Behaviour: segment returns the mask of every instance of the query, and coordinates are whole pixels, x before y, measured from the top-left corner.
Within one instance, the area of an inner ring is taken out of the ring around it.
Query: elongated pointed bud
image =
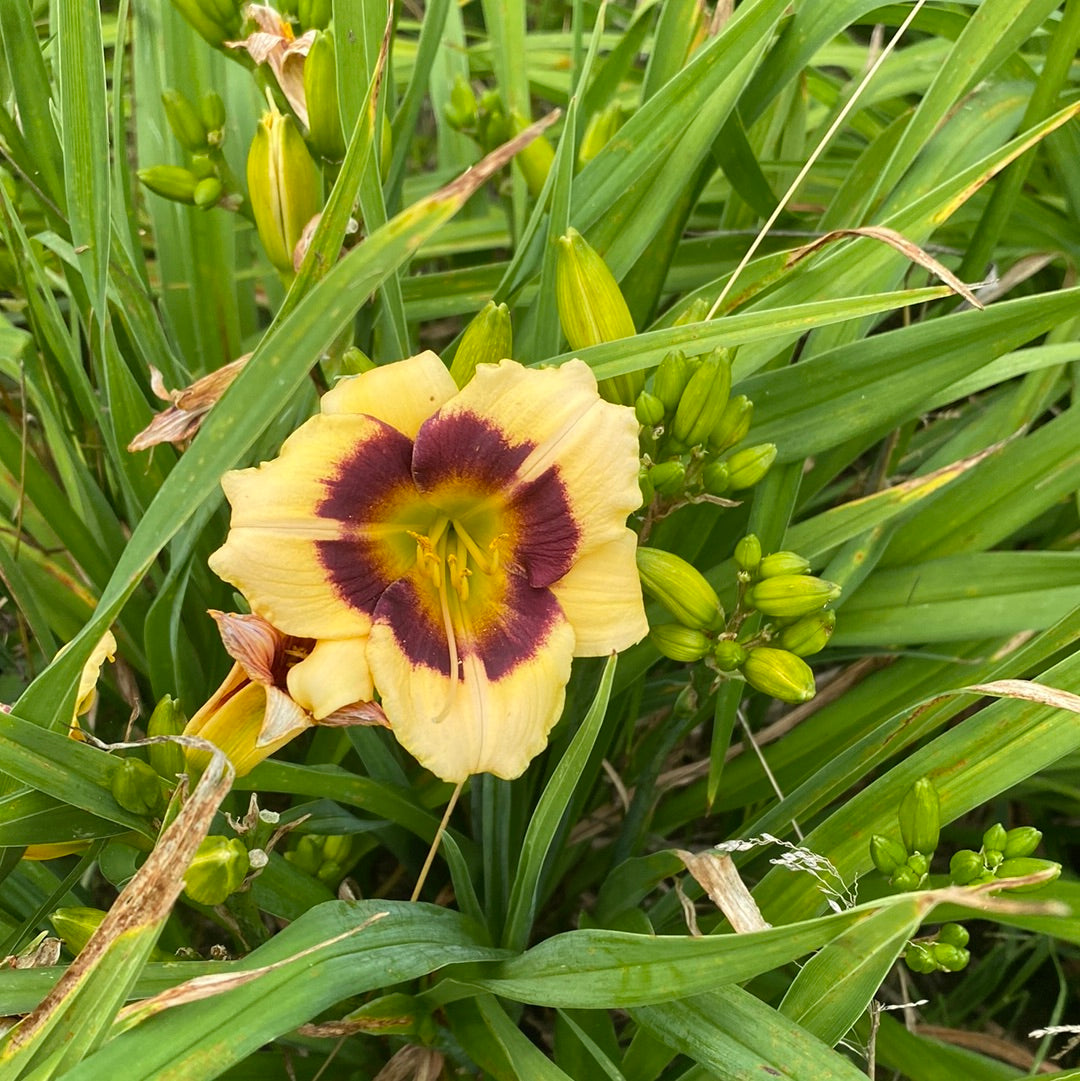
[[[748,534],[737,542],[734,552],[734,561],[739,570],[749,573],[754,573],[762,560],[762,550],[759,538],[753,534]]]
[[[722,639],[716,643],[714,651],[714,659],[717,666],[721,671],[732,671],[742,666],[747,661],[748,653],[743,644],[731,639]]]
[[[782,701],[793,703],[807,702],[815,696],[816,688],[812,671],[801,659],[785,650],[766,647],[758,647],[751,650],[741,670],[747,682],[756,689]]]
[[[871,836],[869,844],[871,860],[878,871],[885,875],[890,876],[900,867],[906,864],[908,853],[898,841],[884,836],[875,834]]]
[[[779,618],[796,619],[820,610],[828,603],[840,595],[841,587],[835,583],[807,575],[782,575],[760,581],[746,592],[746,602],[763,614]]]
[[[830,609],[807,616],[786,627],[781,631],[778,641],[781,647],[801,657],[813,655],[824,649],[831,637],[836,625],[836,612]]]
[[[1006,860],[1023,857],[1031,856],[1037,848],[1041,840],[1042,832],[1032,826],[1016,827],[1007,831],[1004,846],[1001,850]]]
[[[783,575],[798,575],[807,574],[810,569],[810,562],[797,553],[790,551],[779,551],[763,557],[758,567],[757,574],[762,578],[768,578]]]
[[[729,399],[723,413],[711,432],[708,440],[710,449],[719,453],[739,443],[749,433],[753,412],[753,403],[744,395],[738,395]]]
[[[676,440],[688,447],[704,444],[723,413],[730,394],[732,373],[730,356],[726,350],[718,349],[706,357],[690,378],[678,404],[672,424],[672,432]]]
[[[628,307],[616,281],[602,258],[575,229],[571,228],[558,242],[556,265],[556,298],[561,326],[572,351],[611,341],[632,337],[636,332]],[[600,394],[616,404],[632,406],[644,385],[644,373],[639,371],[600,381]]]
[[[1005,879],[1022,877],[1043,872],[1050,872],[1045,881],[1021,886],[1010,887],[1010,891],[1018,893],[1035,891],[1042,888],[1059,877],[1061,872],[1061,864],[1052,861],[1030,857],[1007,858],[998,865],[994,872],[994,878]]]
[[[682,625],[699,630],[716,630],[724,625],[723,609],[715,592],[701,573],[689,563],[672,553],[660,549],[641,547],[636,552],[638,570],[644,590],[664,605]]]
[[[260,238],[270,262],[283,274],[290,275],[294,272],[293,255],[304,228],[321,207],[319,173],[305,143],[291,117],[272,111],[264,114],[260,121],[248,155],[247,174],[250,200]]]
[[[919,852],[929,857],[937,850],[940,832],[940,805],[936,787],[928,777],[922,777],[915,782],[902,799],[898,813],[898,819],[903,841],[909,852]]]
[[[476,128],[478,103],[471,84],[460,71],[456,76],[451,89],[449,100],[444,109],[444,116],[451,127],[459,131],[470,130]]]
[[[155,194],[176,202],[194,205],[195,193],[199,180],[191,170],[182,167],[167,165],[155,165],[138,171],[137,175],[140,181]]]
[[[72,906],[58,909],[48,917],[57,935],[72,955],[78,955],[107,916],[105,911],[89,907]]]
[[[136,815],[147,816],[154,814],[163,806],[164,800],[159,776],[150,765],[137,758],[124,758],[112,776],[110,786],[113,797],[122,808]]]
[[[712,641],[699,630],[687,627],[677,623],[657,625],[650,630],[650,638],[663,655],[674,661],[688,663],[699,661],[711,651]]]
[[[249,870],[250,862],[248,852],[239,838],[226,838],[222,836],[208,836],[200,845],[191,863],[183,876],[185,894],[196,903],[211,906],[220,904],[240,888]]]
[[[541,134],[533,140],[515,155],[514,160],[523,175],[530,194],[535,198],[540,195],[554,160],[554,148],[545,135]],[[510,118],[512,135],[518,135],[528,127],[531,121],[515,111],[511,111]]]
[[[578,150],[578,167],[582,168],[597,156],[623,124],[625,115],[620,105],[613,101],[603,109],[592,114],[588,122]]]
[[[735,452],[728,460],[729,474],[729,487],[734,491],[747,489],[757,484],[764,476],[776,458],[778,448],[773,444],[763,444]]]
[[[308,142],[312,149],[326,160],[334,162],[341,161],[345,156],[346,144],[340,117],[335,42],[333,34],[320,29],[315,35],[303,66],[303,84],[309,119]]]
[[[692,373],[686,358],[681,352],[676,351],[666,355],[661,361],[653,377],[653,392],[662,403],[667,413],[673,415],[677,409],[681,398]]]
[[[169,126],[177,140],[183,148],[193,153],[208,149],[208,131],[195,105],[179,90],[170,88],[162,92],[161,99]]]
[[[450,372],[459,388],[465,386],[475,373],[478,364],[493,363],[512,358],[512,326],[509,310],[505,304],[489,301],[466,328],[452,362]]]
[[[166,695],[157,704],[147,725],[147,733],[148,737],[178,735],[182,733],[186,725],[187,721],[176,700]],[[151,766],[158,775],[168,781],[175,781],[178,774],[183,772],[185,768],[183,750],[176,742],[150,744],[148,749]]]

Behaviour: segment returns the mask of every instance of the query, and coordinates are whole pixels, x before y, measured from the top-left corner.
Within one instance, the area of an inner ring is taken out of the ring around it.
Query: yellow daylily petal
[[[116,640],[110,631],[106,631],[97,643],[82,669],[76,697],[75,718],[89,711],[93,704],[96,696],[96,685],[102,668],[106,660],[113,661],[117,650]],[[66,644],[56,653],[57,658],[66,652],[70,644]]]
[[[405,360],[373,369],[363,374],[342,379],[322,399],[321,407],[324,414],[365,414],[382,420],[412,439],[416,436],[421,424],[457,393],[457,387],[447,368],[435,353],[427,351]]]
[[[309,656],[292,667],[287,674],[287,687],[293,699],[319,721],[345,706],[373,699],[374,687],[366,656],[367,637],[341,640],[323,640],[318,642]]]
[[[227,473],[221,482],[234,511],[227,543],[210,557],[210,568],[241,591],[257,614],[288,635],[316,638],[351,638],[367,634],[374,601],[383,587],[407,568],[399,562],[412,558],[412,542],[397,550],[382,541],[387,510],[415,496],[408,465],[411,445],[400,433],[377,419],[361,415],[314,416],[286,441],[278,458],[259,467]],[[366,521],[374,522],[374,539],[363,538]]]
[[[637,536],[628,529],[624,529],[623,535],[594,549],[579,559],[569,572],[551,588],[575,633],[575,656],[599,656],[624,649],[643,638],[648,632],[635,558]]]
[[[557,471],[578,533],[578,554],[621,536],[627,518],[641,503],[638,481],[638,424],[632,410],[603,401],[598,395],[595,377],[585,363],[574,359],[555,369],[527,369],[512,361],[479,366],[473,379],[440,413],[471,412],[498,428],[511,445],[532,444],[532,449],[516,471],[520,485],[537,480],[554,467]]]
[[[531,656],[495,680],[488,679],[481,656],[467,653],[461,660],[462,678],[452,684],[444,672],[413,662],[402,649],[389,625],[375,624],[367,653],[382,695],[383,706],[397,740],[429,770],[448,782],[458,782],[475,773],[488,772],[505,779],[515,779],[546,745],[548,733],[561,715],[574,645],[573,631],[564,621],[553,626],[544,641],[537,645]]]
[[[91,841],[72,841],[66,842],[45,843],[28,845],[23,852],[22,859],[36,861],[44,861],[81,852],[90,846]]]

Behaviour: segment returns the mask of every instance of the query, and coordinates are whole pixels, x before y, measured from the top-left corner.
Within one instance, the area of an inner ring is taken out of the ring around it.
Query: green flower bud
[[[718,349],[705,358],[690,378],[678,404],[672,424],[674,438],[688,447],[703,444],[722,415],[729,397],[732,377],[730,356],[726,350]]]
[[[784,650],[765,647],[759,647],[751,650],[742,670],[747,682],[756,689],[780,700],[792,703],[807,702],[815,696],[816,690],[812,671],[800,658]]]
[[[1003,853],[1007,843],[1007,832],[1002,824],[996,823],[987,829],[983,835],[982,840],[982,846],[984,853],[988,853],[992,851]]]
[[[938,942],[948,944],[960,948],[967,947],[969,940],[969,933],[963,925],[955,923],[946,923],[940,929],[938,935]]]
[[[712,641],[700,631],[677,623],[657,625],[650,630],[650,638],[662,654],[672,660],[684,663],[691,663],[702,659],[712,648]]]
[[[802,618],[782,629],[778,639],[780,646],[801,657],[809,656],[818,653],[828,644],[836,625],[836,612],[830,609]]]
[[[113,797],[120,806],[131,813],[142,816],[148,816],[157,812],[163,803],[161,780],[155,770],[147,763],[135,758],[122,759],[112,776],[110,786]]]
[[[680,326],[705,321],[710,305],[704,297],[698,297],[674,319],[672,326]]]
[[[906,864],[908,853],[898,841],[884,836],[875,834],[871,836],[869,844],[871,860],[877,870],[885,875],[892,875],[897,869]]]
[[[752,487],[762,479],[775,460],[778,451],[774,444],[763,444],[735,452],[728,460],[729,472],[729,485],[732,490],[742,490]]]
[[[247,176],[250,200],[258,232],[269,260],[283,274],[290,275],[294,272],[293,257],[296,246],[306,225],[321,209],[319,173],[305,143],[291,117],[272,111],[264,114],[260,121],[248,155]]]
[[[707,464],[702,471],[701,477],[704,490],[711,495],[720,496],[729,489],[729,472],[727,463],[722,461],[712,461]]]
[[[209,176],[199,181],[195,189],[193,197],[194,204],[201,209],[210,209],[218,204],[223,194],[223,186],[220,180],[215,176]]]
[[[1012,892],[1031,892],[1042,888],[1059,877],[1061,872],[1061,864],[1052,861],[1030,857],[1017,857],[1003,860],[996,868],[993,876],[998,879],[1005,879],[1021,877],[1051,870],[1053,873],[1043,882],[1010,888]]]
[[[969,885],[986,870],[985,862],[981,854],[968,849],[958,851],[951,856],[949,869],[950,880],[957,885]]]
[[[691,370],[686,358],[681,352],[676,351],[668,354],[663,358],[657,368],[653,378],[653,392],[663,403],[666,413],[673,414],[677,408],[691,375]]]
[[[195,154],[191,156],[190,169],[193,174],[199,181],[217,175],[217,168],[213,160],[206,154]]]
[[[760,564],[762,556],[761,543],[755,534],[748,534],[737,543],[734,552],[734,562],[739,569],[752,574]]]
[[[374,369],[377,365],[365,354],[358,347],[350,346],[342,352],[341,361],[342,375],[349,375],[361,374]]]
[[[208,149],[208,132],[196,108],[180,90],[170,88],[165,90],[161,95],[167,121],[175,137],[183,148],[193,153]]]
[[[744,646],[733,639],[721,639],[715,646],[713,655],[717,667],[722,671],[732,671],[744,665],[749,655]]]
[[[790,551],[779,551],[763,557],[759,565],[757,573],[762,578],[768,578],[783,575],[800,575],[807,574],[810,569],[810,562],[797,553]]]
[[[241,23],[239,8],[233,9],[229,18],[221,19],[222,7],[211,0],[173,0],[173,5],[196,31],[212,46],[221,48],[225,40],[236,37],[240,29]]]
[[[1008,830],[1006,835],[1005,842],[1001,849],[1003,856],[1007,859],[1030,856],[1037,848],[1041,840],[1042,834],[1040,830],[1030,826],[1024,826]]]
[[[1004,859],[1004,855],[1000,850],[994,849],[987,849],[983,848],[983,858],[988,869],[992,870],[998,867]]]
[[[239,838],[226,838],[222,836],[209,836],[203,840],[183,877],[185,894],[196,903],[209,906],[219,905],[242,885],[250,866],[248,852]]]
[[[444,116],[452,128],[461,131],[475,128],[477,121],[477,100],[471,84],[462,74],[458,73],[451,89],[449,101],[444,109]]]
[[[540,195],[553,163],[555,153],[552,145],[545,135],[541,134],[535,138],[515,155],[514,160],[523,175],[530,194],[535,198]],[[517,135],[528,127],[531,121],[516,111],[512,111],[510,117],[512,134]]]
[[[724,625],[724,612],[715,592],[701,573],[689,563],[672,553],[655,548],[639,547],[636,552],[637,566],[644,590],[664,605],[680,623],[687,627],[700,630],[717,630]]]
[[[636,331],[628,307],[616,281],[602,258],[575,229],[571,228],[565,235],[559,238],[556,262],[556,300],[561,325],[572,351],[611,341],[632,337]],[[638,371],[602,381],[599,388],[602,396],[618,404],[633,405],[644,384],[644,372]]]
[[[655,490],[665,495],[674,495],[680,493],[685,485],[686,471],[685,465],[679,459],[659,463],[650,469],[650,477]]]
[[[332,15],[332,0],[297,0],[297,14],[301,25],[305,30],[313,28],[323,30],[329,25]]]
[[[296,846],[285,854],[286,860],[305,872],[313,876],[317,873],[322,861],[322,851],[317,838],[313,835],[302,835],[298,840]]]
[[[624,112],[619,104],[611,101],[604,109],[594,113],[590,117],[578,149],[578,167],[581,168],[588,164],[603,148],[624,123]]]
[[[840,595],[841,587],[835,583],[807,575],[781,575],[758,582],[746,593],[746,602],[765,615],[789,619],[798,619],[820,610],[828,603]]]
[[[938,967],[936,959],[930,949],[923,945],[912,943],[905,952],[905,962],[910,970],[916,973],[927,974],[937,971]]]
[[[652,502],[655,495],[655,488],[651,479],[651,470],[643,468],[639,472],[638,478],[642,501],[641,506],[648,507]]]
[[[920,777],[901,799],[898,816],[902,839],[908,852],[918,852],[931,857],[938,847],[940,829],[940,803],[936,788],[928,777]]]
[[[512,357],[512,326],[509,310],[505,304],[489,301],[473,319],[464,332],[451,366],[451,374],[459,387],[463,387],[474,375],[478,364],[495,363]]]
[[[739,395],[729,399],[723,413],[710,434],[708,442],[711,449],[719,453],[735,445],[743,439],[749,431],[753,413],[753,403],[744,395]]]
[[[187,724],[187,720],[175,699],[165,695],[157,704],[147,724],[147,733],[149,737],[181,734]],[[148,749],[151,766],[159,776],[172,783],[185,768],[183,750],[178,744],[171,742],[149,745]]]
[[[303,84],[309,119],[308,142],[312,149],[326,160],[336,162],[345,158],[346,143],[340,117],[334,36],[320,29],[315,34],[303,66]]]
[[[178,202],[193,205],[196,186],[199,181],[192,171],[182,167],[167,165],[156,165],[138,171],[137,176],[144,185],[157,195]]]
[[[929,870],[929,860],[926,855],[920,852],[916,852],[909,855],[906,861],[906,866],[921,878],[925,876]]]
[[[924,877],[908,866],[904,865],[898,868],[889,879],[890,885],[901,892],[912,892],[918,889]]]
[[[199,102],[199,112],[200,118],[207,132],[209,146],[220,146],[224,140],[223,131],[226,121],[226,112],[223,100],[216,91],[210,90],[203,94]]]
[[[240,26],[242,21],[243,13],[241,9],[244,7],[243,0],[202,0],[202,7],[223,26]]]
[[[946,971],[955,972],[960,971],[966,967],[970,959],[970,955],[967,950],[947,943],[938,942],[931,947],[934,958],[939,966]]]
[[[78,955],[106,917],[107,913],[99,909],[87,907],[68,907],[57,909],[48,917],[57,935],[72,955]]]
[[[664,420],[665,411],[663,402],[656,396],[646,391],[642,391],[637,398],[634,406],[636,418],[641,425],[647,427],[653,427],[660,424]]]

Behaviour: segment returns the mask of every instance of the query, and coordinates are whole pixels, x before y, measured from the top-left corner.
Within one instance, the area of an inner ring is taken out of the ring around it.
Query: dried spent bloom
[[[308,127],[308,114],[304,88],[304,70],[305,60],[315,36],[315,31],[309,31],[298,38],[294,36],[291,26],[277,11],[268,5],[251,4],[245,9],[248,17],[259,27],[244,40],[224,42],[228,47],[246,50],[255,63],[269,65],[280,88],[303,125]]]
[[[628,646],[648,633],[634,556],[636,540],[625,519],[639,505],[637,423],[632,411],[600,400],[591,370],[576,359],[556,369],[531,370],[511,361],[481,366],[461,392],[436,354],[428,352],[342,381],[322,399],[322,411],[289,437],[276,460],[222,478],[233,512],[227,543],[211,557],[211,569],[243,592],[254,611],[285,634],[317,640],[311,656],[289,674],[289,691],[302,671],[313,717],[322,717],[373,681],[396,738],[432,772],[453,783],[481,771],[516,778],[543,746],[561,712],[572,656],[600,656]]]
[[[309,691],[310,663],[316,652],[314,642],[285,635],[257,615],[212,612],[226,650],[236,663],[219,688],[189,721],[182,734],[203,738],[217,745],[229,758],[238,777],[246,774],[269,755],[317,723],[326,725],[385,724],[385,715],[371,700],[372,688],[363,664],[349,666],[347,654],[340,658],[346,663],[335,682],[336,698],[323,693],[317,715]],[[208,752],[184,751],[188,764],[199,770],[209,762]]]

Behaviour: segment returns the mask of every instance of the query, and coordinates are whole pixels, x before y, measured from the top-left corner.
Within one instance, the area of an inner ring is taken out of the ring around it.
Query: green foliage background
[[[729,595],[735,542],[753,530],[768,551],[793,548],[844,589],[831,647],[814,659],[820,697],[792,711],[729,682],[718,691],[644,642],[610,664],[579,662],[552,745],[518,782],[472,779],[419,905],[405,902],[450,794],[377,730],[319,730],[237,782],[221,808],[242,815],[251,791],[305,834],[349,837],[350,902],[276,851],[239,908],[214,911],[180,901],[173,915],[136,920],[52,1007],[32,1038],[0,1049],[0,1080],[53,1078],[372,1077],[407,1046],[425,1047],[444,1073],[551,1079],[859,1078],[872,1044],[878,1076],[943,1081],[1032,1076],[1064,1042],[1027,1038],[1031,1029],[1078,1022],[1078,916],[990,911],[927,891],[888,897],[867,853],[871,833],[894,833],[897,803],[919,775],[938,785],[947,850],[972,846],[989,823],[1036,824],[1064,876],[1031,898],[1077,906],[1080,717],[1056,706],[962,691],[991,680],[1026,679],[1080,694],[1079,413],[1080,1],[927,2],[865,87],[863,76],[914,5],[851,0],[751,0],[704,9],[694,0],[631,4],[509,0],[398,9],[382,94],[371,90],[386,12],[378,4],[333,0],[341,115],[351,143],[342,167],[323,170],[328,204],[304,269],[287,288],[268,264],[245,215],[168,203],[136,184],[135,168],[185,160],[165,121],[161,90],[218,91],[226,102],[225,159],[239,178],[270,79],[212,49],[166,0],[4,0],[0,5],[0,393],[0,702],[0,904],[3,953],[18,953],[61,906],[108,905],[154,842],[158,825],[117,805],[110,784],[121,758],[66,738],[79,670],[105,628],[114,628],[121,660],[103,682],[93,730],[106,742],[124,738],[132,700],[174,695],[193,713],[228,667],[205,609],[235,607],[205,563],[227,529],[220,474],[270,455],[316,404],[315,382],[335,378],[352,343],[383,364],[430,345],[449,357],[457,331],[492,297],[512,309],[516,360],[553,364],[567,358],[553,295],[554,240],[573,225],[619,278],[640,333],[579,352],[600,377],[652,369],[668,351],[736,347],[735,388],[756,403],[751,442],[775,442],[779,461],[738,509],[691,506],[659,524],[649,542],[682,555]],[[559,106],[554,163],[538,198],[515,166],[480,188],[439,190],[481,157],[443,114],[456,75],[492,89],[525,117]],[[830,860],[829,887],[857,887],[859,906],[830,908],[818,877],[770,863],[783,849],[757,845],[734,857],[771,929],[735,935],[686,872],[678,851],[770,833]],[[175,389],[249,351],[253,357],[186,451],[124,449],[155,412],[151,368]],[[919,977],[891,965],[924,920],[969,918],[975,960],[965,974]],[[827,233],[872,225],[892,228],[980,288],[981,312],[881,240],[843,233],[797,260],[791,253]],[[260,971],[201,1001],[118,1016],[119,1007],[204,974]],[[50,966],[0,971],[0,1014],[31,1011],[63,970]],[[583,169],[575,163],[589,117],[616,101],[628,120]],[[801,168],[850,106],[754,256],[727,290],[733,271]],[[83,853],[44,863],[19,859],[25,845],[91,840]],[[872,1035],[865,1011],[873,1001],[930,1000],[914,1014],[883,1013]],[[724,296],[713,320],[676,323],[695,299]],[[354,1021],[345,1043],[299,1025]],[[337,259],[354,206],[366,234]],[[1075,1051],[1041,1075],[1076,1077]],[[689,934],[682,897],[695,903],[702,936]],[[146,961],[155,943],[181,959]]]

